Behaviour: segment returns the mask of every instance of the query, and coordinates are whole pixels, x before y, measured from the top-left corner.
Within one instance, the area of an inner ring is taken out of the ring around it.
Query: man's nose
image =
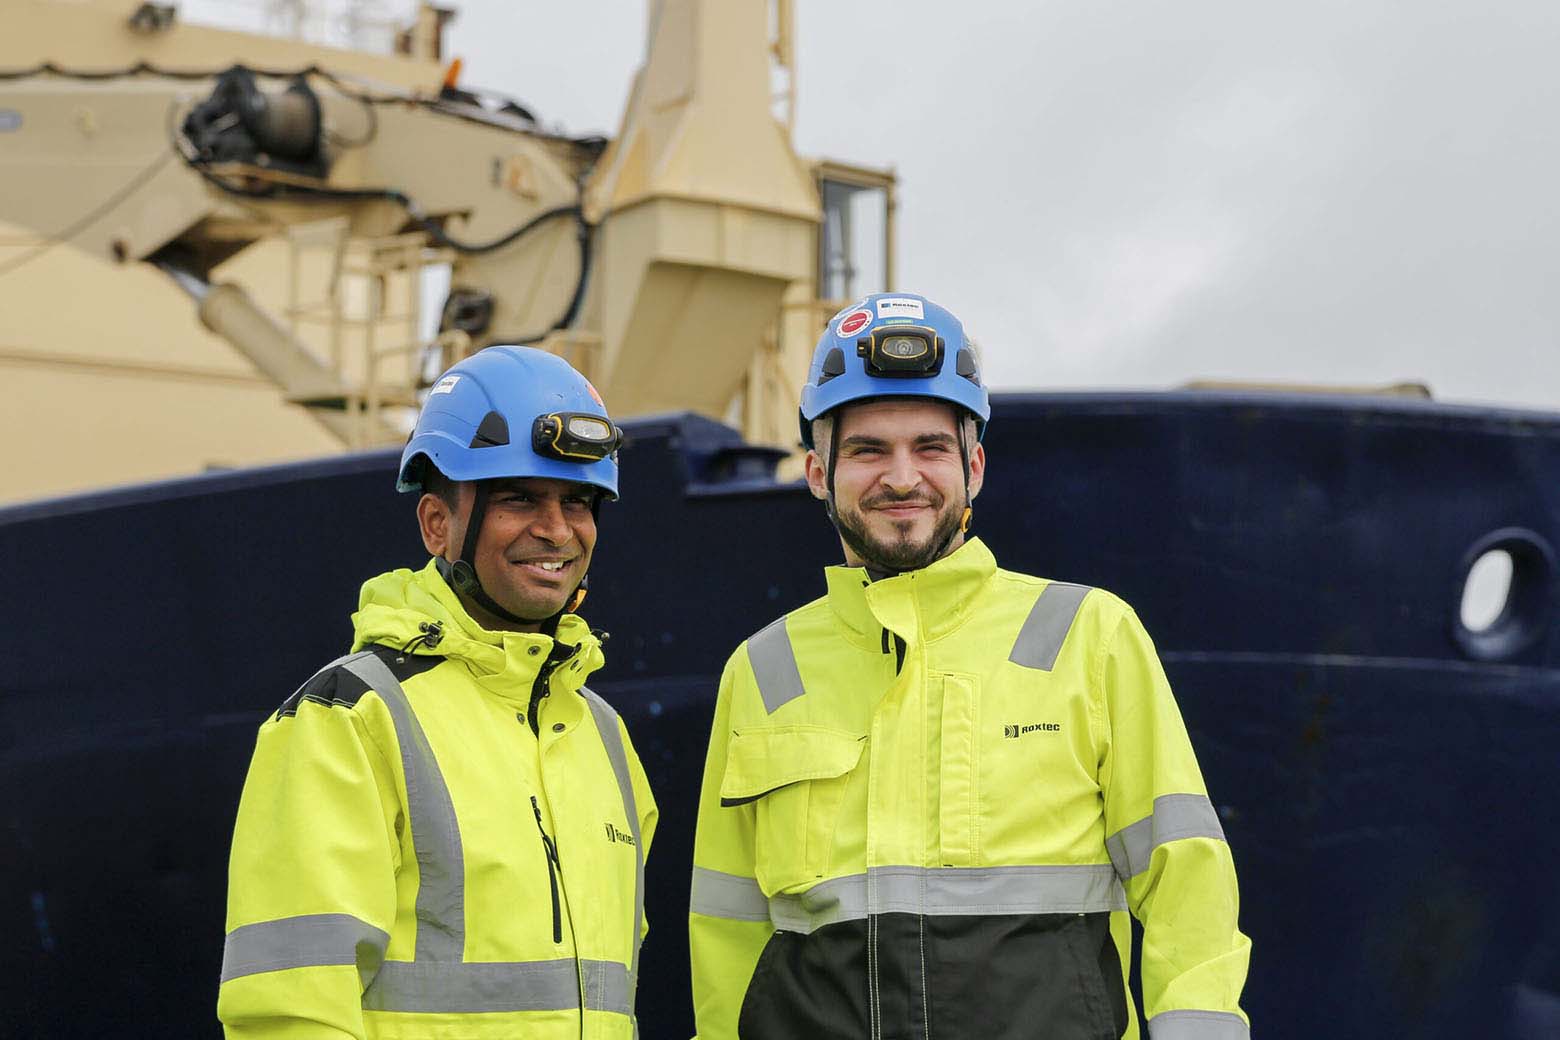
[[[554,499],[547,499],[539,502],[535,514],[529,527],[529,532],[535,537],[556,545],[565,543],[571,539],[573,532],[566,519],[561,501]]]
[[[915,465],[912,454],[908,451],[896,451],[891,455],[888,467],[881,478],[882,482],[891,490],[899,494],[905,494],[915,489],[921,483],[921,475]]]

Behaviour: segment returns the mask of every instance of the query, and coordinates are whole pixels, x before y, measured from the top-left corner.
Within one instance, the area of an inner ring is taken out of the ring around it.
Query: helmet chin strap
[[[550,635],[554,633],[563,614],[575,611],[585,599],[587,578],[583,576],[579,584],[560,610],[549,617],[541,620],[524,618],[514,614],[497,603],[482,587],[473,563],[480,533],[485,518],[488,496],[488,485],[484,480],[475,483],[475,495],[462,548],[458,559],[452,563],[442,557],[437,557],[435,565],[448,584],[471,599],[493,616],[510,623],[524,625],[539,624],[542,631]]]
[[[960,454],[963,477],[963,488],[965,505],[959,526],[950,532],[939,548],[935,559],[943,558],[955,538],[967,532],[973,515],[969,486],[970,478],[970,468],[969,453],[964,433],[965,425],[963,416],[958,414],[956,409],[956,433]]]

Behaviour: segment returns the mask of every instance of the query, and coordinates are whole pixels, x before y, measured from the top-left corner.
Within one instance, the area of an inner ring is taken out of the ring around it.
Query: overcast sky
[[[797,0],[799,152],[897,169],[900,179],[899,288],[925,292],[959,313],[984,347],[991,381],[996,387],[1168,387],[1196,378],[1375,384],[1405,380],[1427,381],[1439,399],[1560,407],[1560,6],[1555,0],[1350,0],[1281,5],[1230,0],[1011,2]],[[464,82],[509,92],[569,131],[615,131],[632,74],[644,54],[645,6],[640,0],[574,0],[570,3],[464,0],[447,42],[465,61]],[[185,7],[221,10],[222,0]]]

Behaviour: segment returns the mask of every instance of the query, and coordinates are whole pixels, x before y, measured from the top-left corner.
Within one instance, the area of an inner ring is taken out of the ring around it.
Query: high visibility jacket
[[[226,938],[218,1011],[229,1037],[484,1038],[631,1038],[639,943],[643,934],[643,868],[657,813],[645,776],[617,713],[581,684],[603,661],[598,641],[574,614],[561,618],[556,636],[482,630],[431,565],[417,573],[402,569],[367,582],[355,616],[355,652],[317,673],[262,726],[241,801],[232,848]]]
[[[1149,637],[1130,608],[1107,592],[1004,572],[976,539],[925,569],[874,582],[859,568],[829,568],[827,596],[781,618],[746,641],[729,660],[719,690],[697,824],[690,919],[695,1014],[701,1040],[852,1037],[1090,1040],[1139,1035],[1126,984],[1131,943],[1129,909],[1143,924],[1142,986],[1152,1040],[1244,1040],[1249,1025],[1238,1005],[1250,944],[1238,930],[1234,864]]]

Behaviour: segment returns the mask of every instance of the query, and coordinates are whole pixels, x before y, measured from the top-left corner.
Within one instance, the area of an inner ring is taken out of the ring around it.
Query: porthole
[[[1466,552],[1460,564],[1457,607],[1454,622],[1454,639],[1468,657],[1482,661],[1507,661],[1515,658],[1545,636],[1553,612],[1555,555],[1545,538],[1525,528],[1507,528],[1490,533],[1476,541]]]

